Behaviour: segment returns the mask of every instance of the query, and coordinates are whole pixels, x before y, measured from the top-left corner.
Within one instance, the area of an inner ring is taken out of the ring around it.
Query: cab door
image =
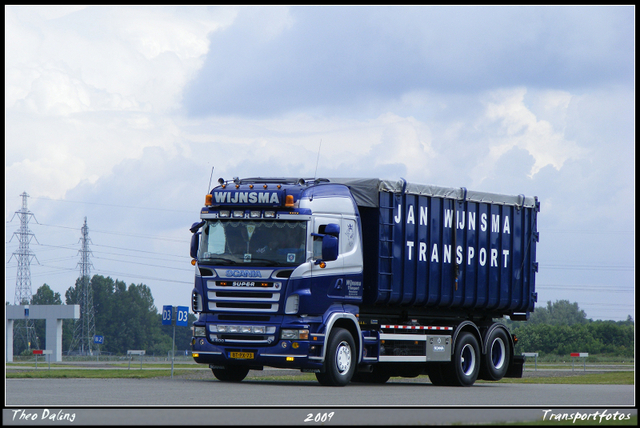
[[[338,215],[333,216],[327,215],[314,218],[313,232],[322,235],[325,233],[325,229],[328,224],[338,224],[340,227],[340,233],[338,237],[338,245],[339,251],[338,258],[334,261],[327,261],[324,268],[314,264],[312,268],[312,275],[313,279],[312,292],[317,298],[329,298],[330,300],[341,299],[345,294],[344,261],[344,257],[342,253],[342,240],[343,236],[342,225],[342,216]],[[314,237],[313,244],[313,259],[317,260],[322,258],[322,238],[318,237]]]

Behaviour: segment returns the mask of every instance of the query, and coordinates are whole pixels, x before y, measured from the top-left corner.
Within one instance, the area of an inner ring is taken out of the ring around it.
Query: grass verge
[[[128,369],[112,369],[108,368],[98,369],[67,368],[55,370],[52,365],[51,371],[47,368],[37,369],[19,369],[11,370],[9,366],[5,372],[7,379],[16,378],[146,378],[167,377],[171,376],[170,366],[147,368],[140,371],[139,367]],[[634,372],[624,372],[590,373],[571,376],[547,377],[515,378],[504,378],[498,383],[543,384],[598,384],[609,385],[613,384],[624,385],[634,385]],[[294,375],[254,375],[250,373],[246,380],[259,381],[316,381],[315,375],[307,373],[302,373]],[[191,370],[182,370],[174,366],[174,377],[185,375]],[[480,380],[475,383],[495,383]],[[405,378],[393,378],[391,380],[401,380]]]
[[[5,373],[7,379],[16,378],[103,378],[107,379],[114,378],[146,378],[167,377],[171,377],[171,370],[163,369],[158,369],[140,370],[139,368],[130,370],[116,369],[76,369],[54,370],[43,369],[33,370],[15,370],[17,371],[7,370]],[[174,376],[178,376],[184,374],[185,370],[174,370]]]
[[[539,384],[609,384],[630,385],[634,385],[634,372],[628,371],[622,372],[590,373],[570,376],[548,377],[514,378],[504,378],[497,382],[502,383]],[[494,383],[492,382],[478,380],[477,383]]]

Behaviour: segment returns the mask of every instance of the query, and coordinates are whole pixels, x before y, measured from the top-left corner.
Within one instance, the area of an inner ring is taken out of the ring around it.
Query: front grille
[[[240,302],[218,302],[214,304],[217,309],[244,309],[267,310],[277,310],[279,304],[270,304],[266,303],[264,304],[260,303]]]
[[[274,336],[258,335],[237,335],[219,334],[216,336],[220,339],[224,339],[225,343],[270,343],[274,340]]]
[[[223,321],[240,321],[267,322],[271,320],[271,317],[267,315],[245,315],[225,314],[221,314],[218,316],[218,320]]]
[[[274,313],[278,311],[279,305],[281,286],[280,282],[250,282],[243,281],[239,282],[229,281],[207,281],[207,306],[209,311],[217,311],[228,312],[232,311],[253,312]]]
[[[262,299],[270,299],[273,297],[273,293],[249,292],[244,292],[240,291],[236,292],[217,291],[214,295],[218,298],[249,299],[247,298]]]

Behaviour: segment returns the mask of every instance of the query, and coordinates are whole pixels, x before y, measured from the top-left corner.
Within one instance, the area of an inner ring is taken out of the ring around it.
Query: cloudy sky
[[[189,304],[194,272],[188,256],[191,224],[197,220],[211,177],[253,176],[316,176],[335,176],[373,177],[517,195],[540,197],[537,291],[540,305],[563,299],[578,303],[591,319],[623,320],[635,313],[635,66],[635,7],[151,7],[103,6],[81,7],[5,6],[5,300],[14,304],[17,273],[18,215],[24,191],[31,212],[32,292],[45,283],[63,296],[79,275],[81,226],[87,217],[93,273],[151,287],[156,306]]]

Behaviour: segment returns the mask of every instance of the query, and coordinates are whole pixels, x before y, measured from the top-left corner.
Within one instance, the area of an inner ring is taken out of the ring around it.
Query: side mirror
[[[338,238],[334,236],[330,235],[324,235],[322,243],[322,257],[323,261],[333,261],[337,260],[338,256]]]
[[[201,233],[199,232],[193,234],[191,238],[190,251],[190,255],[193,259],[197,259],[197,257],[199,246],[199,241]]]
[[[325,226],[324,234],[329,235],[336,237],[337,239],[339,236],[340,231],[340,227],[339,225],[334,223],[330,223]]]
[[[196,233],[205,223],[205,221],[203,221],[199,222],[193,223],[190,229],[190,230],[192,233]]]
[[[331,223],[319,229],[324,233],[312,233],[312,236],[321,237],[322,239],[322,259],[316,260],[315,264],[321,266],[319,267],[324,268],[326,264],[324,262],[337,260],[339,251],[338,245],[339,241],[340,225],[333,223]]]

